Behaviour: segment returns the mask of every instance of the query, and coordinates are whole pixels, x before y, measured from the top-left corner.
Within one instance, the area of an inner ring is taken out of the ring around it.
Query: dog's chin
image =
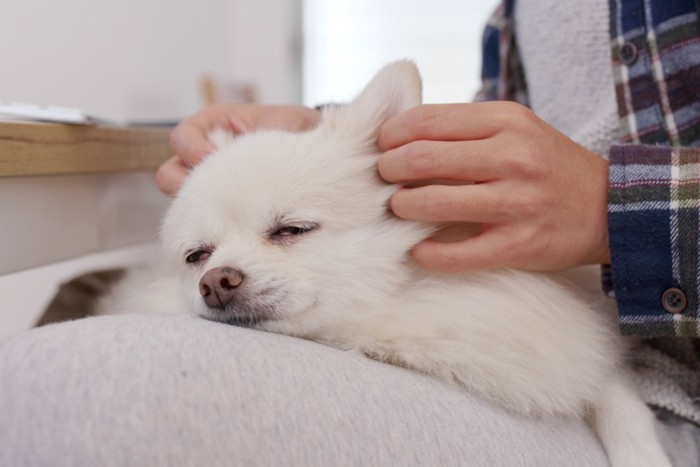
[[[273,313],[269,310],[245,310],[227,309],[221,310],[207,309],[199,313],[204,319],[240,327],[249,328],[256,328],[266,322],[274,320]]]
[[[255,329],[259,324],[267,320],[252,317],[242,316],[235,316],[237,315],[230,316],[224,315],[214,316],[208,315],[204,315],[203,318],[208,320],[239,327]]]

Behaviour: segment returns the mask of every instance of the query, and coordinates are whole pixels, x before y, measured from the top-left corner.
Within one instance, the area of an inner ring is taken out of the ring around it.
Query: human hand
[[[214,147],[206,137],[214,128],[222,128],[234,134],[246,133],[261,128],[294,131],[305,131],[315,126],[321,113],[316,110],[301,106],[268,106],[248,104],[231,105],[215,105],[205,108],[179,123],[171,134],[170,145],[176,155],[161,165],[156,173],[156,182],[161,191],[169,195],[174,195],[186,178],[190,169],[198,163],[205,156],[213,151]]]
[[[481,224],[481,232],[475,236],[450,243],[428,238],[414,248],[413,255],[418,264],[426,268],[449,272],[497,268],[549,271],[585,264],[610,263],[607,226],[608,162],[579,145],[540,119],[526,107],[511,102],[490,102],[470,104],[424,105],[411,109],[388,120],[380,130],[379,147],[383,152],[378,165],[379,174],[390,183],[409,183],[424,180],[438,179],[469,183],[452,186],[433,184],[412,188],[404,187],[394,194],[390,202],[391,210],[400,218],[434,222],[472,222]]]

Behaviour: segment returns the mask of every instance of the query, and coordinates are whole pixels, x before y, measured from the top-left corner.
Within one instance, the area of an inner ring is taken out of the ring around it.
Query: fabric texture
[[[530,107],[541,119],[568,136],[577,143],[607,160],[611,145],[619,139],[619,118],[616,104],[615,87],[610,59],[609,9],[607,0],[599,0],[583,2],[576,0],[518,0],[515,5],[514,20],[517,27],[518,46],[526,79]],[[556,49],[546,46],[556,37]]]
[[[698,230],[700,226],[700,150],[691,148],[700,144],[700,26],[696,2],[692,0],[665,1],[661,0],[628,1],[612,0],[611,5],[611,28],[613,67],[621,126],[621,145],[611,152],[609,222],[613,263],[612,278],[621,318],[620,323],[623,334],[648,336],[661,335],[700,336],[700,279]],[[662,304],[663,291],[678,287],[686,297],[687,306],[681,313],[669,314]]]
[[[579,420],[556,418],[532,419],[511,414],[427,376],[307,341],[180,316],[154,315],[130,315],[91,318],[43,327],[0,342],[0,465],[29,467],[134,466],[320,466],[463,465],[491,467],[608,466],[605,454],[590,428]]]
[[[678,467],[695,467],[700,465],[700,439],[697,426],[680,418],[673,414],[664,410],[656,410],[656,417],[662,423],[658,428],[659,437],[667,452],[673,466]]]
[[[700,144],[700,55],[700,35],[698,19],[698,3],[694,0],[637,0],[633,1],[611,0],[611,32],[613,67],[617,90],[619,110],[623,132],[621,142],[625,143],[682,146],[696,146]]]
[[[529,107],[529,96],[522,63],[514,30],[513,20],[514,0],[504,0],[497,8],[484,29],[482,40],[482,54],[481,87],[474,97],[475,102],[502,100],[513,101]]]
[[[700,336],[698,292],[700,285],[699,253],[700,167],[698,152],[700,125],[700,35],[698,17],[699,3],[692,0],[665,1],[661,0],[610,0],[611,62],[621,129],[618,143],[611,147],[609,178],[609,227],[613,268],[602,267],[603,289],[617,300],[620,318],[620,329],[623,334],[641,336]],[[697,424],[700,419],[700,387],[689,383],[699,373],[700,349],[697,345],[661,345],[658,339],[646,339],[632,356],[638,382],[646,402],[674,416]],[[530,99],[516,32],[513,0],[505,0],[488,23],[483,36],[483,86],[476,100],[506,99],[530,105]],[[663,306],[664,292],[674,288],[681,290],[688,302],[682,313],[668,313]],[[565,80],[577,78],[562,74],[549,79]]]
[[[699,245],[700,215],[700,148],[682,148],[635,145],[631,146],[617,146],[611,151],[609,193],[609,222],[615,296],[621,308],[620,323],[622,331],[627,334],[651,336],[700,336],[700,307],[698,301],[700,290]],[[685,310],[680,313],[670,313],[664,309],[662,301],[665,291],[676,287],[684,292],[687,302]]]
[[[700,413],[697,407],[697,396],[700,392],[700,341],[694,338],[666,337],[646,341],[631,353],[631,360],[635,373],[636,385],[645,400],[653,406],[690,421],[700,427]],[[700,442],[700,428],[698,429],[698,442]]]

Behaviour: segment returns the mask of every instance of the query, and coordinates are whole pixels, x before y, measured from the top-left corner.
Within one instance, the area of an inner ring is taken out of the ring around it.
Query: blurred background
[[[61,0],[0,0],[0,101],[75,108],[105,120],[126,125],[174,124],[211,102],[300,103],[310,105],[349,101],[382,65],[398,59],[413,59],[424,77],[425,102],[469,102],[479,86],[481,32],[498,0],[261,0]],[[152,171],[34,173],[20,176],[7,172],[7,167],[33,163],[37,157],[50,163],[66,151],[90,160],[104,158],[101,144],[112,139],[113,147],[139,149],[130,127],[107,127],[111,138],[93,136],[99,129],[77,126],[57,126],[72,145],[43,134],[36,123],[4,124],[0,115],[0,304],[0,337],[17,333],[41,323],[65,319],[65,311],[85,312],[125,269],[149,261],[157,251],[158,225],[169,200],[156,189]],[[160,151],[168,158],[167,130],[139,130],[160,140]],[[17,147],[28,148],[34,156],[23,156]],[[39,134],[39,141],[18,133]]]
[[[417,62],[424,76],[426,102],[468,101],[477,89],[480,63],[479,46],[482,27],[497,2],[492,0],[282,0],[122,0],[109,2],[104,0],[22,1],[0,0],[2,23],[0,30],[0,100],[79,108],[91,114],[117,121],[175,120],[184,117],[211,100],[229,101],[252,100],[264,103],[303,103],[310,105],[332,101],[345,101],[352,97],[380,66],[390,61],[409,57]]]

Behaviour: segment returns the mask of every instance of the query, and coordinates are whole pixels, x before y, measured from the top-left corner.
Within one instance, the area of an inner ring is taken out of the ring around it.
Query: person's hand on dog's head
[[[379,173],[387,182],[407,184],[391,198],[390,209],[400,218],[430,222],[474,223],[483,225],[482,233],[462,241],[447,243],[429,239],[414,247],[413,256],[424,267],[449,272],[502,268],[548,271],[595,263],[610,263],[607,224],[608,162],[567,137],[521,105],[509,102],[487,102],[470,104],[424,105],[415,107],[388,120],[381,129],[378,144],[383,153],[378,164]],[[454,186],[441,184],[413,185],[421,180],[451,180]]]
[[[295,131],[304,131],[314,127],[318,123],[319,111],[301,106],[266,106],[249,104],[216,105],[205,108],[180,122],[171,134],[170,141],[171,148],[176,155],[161,165],[156,173],[156,182],[161,191],[169,195],[174,195],[187,177],[189,170],[215,149],[207,137],[212,130],[220,128],[235,134],[241,134],[262,128]]]

